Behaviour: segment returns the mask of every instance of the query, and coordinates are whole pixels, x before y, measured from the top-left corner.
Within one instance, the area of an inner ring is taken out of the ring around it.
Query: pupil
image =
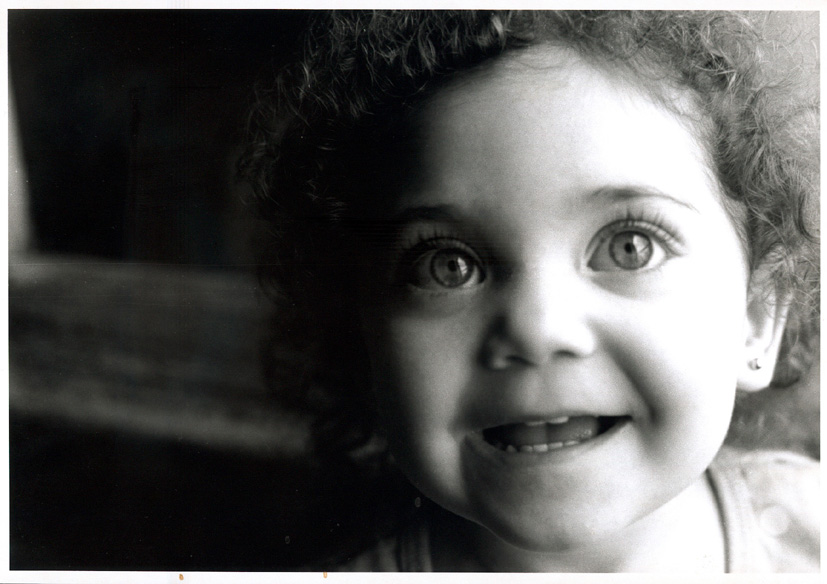
[[[443,286],[450,287],[455,287],[463,285],[469,280],[472,275],[472,270],[468,260],[462,254],[462,252],[455,250],[448,250],[437,253],[434,257],[431,266],[431,272],[434,279]]]
[[[652,247],[650,239],[647,235],[637,232],[624,232],[616,235],[613,239],[609,248],[609,252],[613,260],[621,269],[630,270],[640,269],[646,265],[651,258],[652,252]]]

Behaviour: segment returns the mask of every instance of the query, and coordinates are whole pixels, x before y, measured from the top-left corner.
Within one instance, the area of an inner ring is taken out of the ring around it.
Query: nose
[[[594,323],[596,315],[596,302],[586,280],[572,267],[558,269],[552,266],[533,266],[512,274],[498,292],[498,300],[487,331],[483,351],[483,363],[493,369],[503,369],[517,365],[542,365],[555,358],[569,358],[586,357],[595,351],[597,339]]]

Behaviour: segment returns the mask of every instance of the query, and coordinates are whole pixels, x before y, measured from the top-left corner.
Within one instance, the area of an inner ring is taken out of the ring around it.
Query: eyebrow
[[[350,219],[347,223],[358,232],[364,234],[369,232],[373,233],[392,232],[406,225],[417,222],[438,221],[458,223],[462,221],[464,214],[459,207],[449,204],[440,205],[424,205],[405,208],[388,219],[364,219],[358,220]],[[599,188],[591,192],[587,197],[588,202],[597,202],[601,199],[608,199],[612,202],[620,202],[637,199],[655,198],[664,200],[688,209],[694,212],[700,212],[691,203],[649,186],[639,185],[626,185],[622,186],[608,186]]]
[[[419,221],[455,221],[463,214],[456,206],[446,204],[444,205],[434,205],[430,206],[426,205],[406,208],[394,216],[390,221],[400,224],[404,224]]]
[[[593,200],[600,198],[607,198],[613,201],[624,201],[645,198],[651,198],[662,199],[686,208],[697,213],[698,209],[689,202],[662,191],[648,186],[636,185],[628,185],[620,187],[609,186],[597,189],[590,194],[589,198]]]
[[[406,208],[388,218],[347,218],[342,221],[352,232],[360,236],[374,238],[391,237],[406,226],[418,222],[436,222],[457,223],[461,221],[463,213],[457,206],[447,205],[425,205]]]
[[[698,209],[689,202],[649,186],[637,185],[625,185],[623,186],[608,186],[599,188],[588,195],[587,200],[596,202],[600,199],[608,199],[613,202],[620,202],[637,199],[646,198],[661,199],[681,206],[697,213]],[[455,222],[461,219],[464,214],[455,205],[429,205],[406,208],[391,218],[389,222],[401,225],[419,221],[440,221]]]

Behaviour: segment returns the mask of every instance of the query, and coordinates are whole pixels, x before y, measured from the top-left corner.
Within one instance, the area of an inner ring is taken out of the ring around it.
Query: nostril
[[[597,345],[597,337],[586,314],[574,306],[566,305],[561,297],[559,303],[547,299],[543,302],[530,298],[525,298],[516,292],[503,296],[501,311],[485,334],[481,355],[483,364],[491,369],[500,370],[517,365],[541,366],[556,357],[571,358],[587,357],[595,352]]]
[[[503,370],[518,366],[525,366],[533,364],[520,354],[506,346],[501,340],[491,339],[485,346],[482,351],[481,360],[483,366],[493,370]]]

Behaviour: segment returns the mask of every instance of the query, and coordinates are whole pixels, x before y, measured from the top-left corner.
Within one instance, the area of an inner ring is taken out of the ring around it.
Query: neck
[[[544,552],[527,551],[516,547],[502,540],[485,528],[464,519],[451,515],[433,529],[432,550],[435,569],[439,571],[552,572],[653,572],[722,573],[725,568],[723,531],[714,495],[705,477],[701,478],[668,503],[623,530],[603,539],[579,543],[566,549]]]

